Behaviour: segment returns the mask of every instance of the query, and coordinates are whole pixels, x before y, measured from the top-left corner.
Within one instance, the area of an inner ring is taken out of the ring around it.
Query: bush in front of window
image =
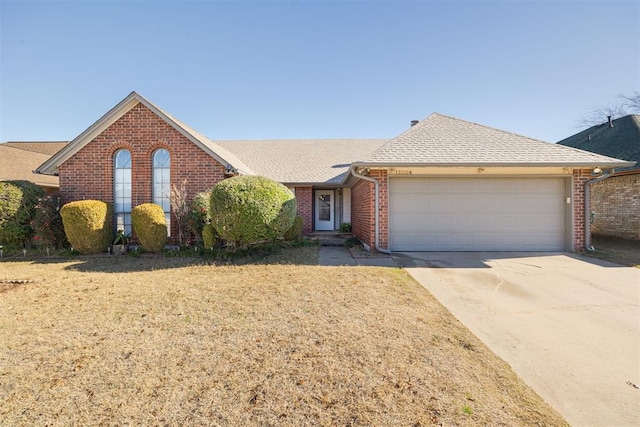
[[[295,216],[293,225],[286,231],[284,236],[285,240],[292,241],[297,241],[302,239],[303,224],[304,222],[302,216]]]
[[[210,212],[210,191],[197,194],[192,201],[190,207],[190,211],[188,217],[188,224],[190,232],[194,234],[197,240],[205,242],[204,231],[205,226],[211,222]],[[205,244],[204,247],[208,248],[212,247]]]
[[[210,249],[214,247],[218,238],[217,232],[211,223],[204,225],[202,234],[203,236],[203,244],[205,249]]]
[[[112,229],[112,209],[110,204],[97,200],[84,200],[67,203],[60,210],[65,233],[68,241],[74,249],[83,254],[93,254],[102,252],[106,252],[111,243]]]
[[[164,211],[160,206],[152,203],[146,203],[135,207],[131,212],[132,226],[143,249],[149,252],[158,252],[164,249],[167,239],[168,234]]]
[[[62,205],[60,192],[56,192],[40,199],[35,208],[34,216],[31,222],[31,226],[35,232],[34,240],[37,240],[37,243],[44,247],[59,249],[68,245],[60,213],[60,209]]]
[[[211,193],[211,220],[214,227],[220,236],[235,248],[245,247],[251,244],[268,241],[272,241],[282,237],[293,224],[297,208],[297,204],[294,194],[285,186],[267,178],[258,176],[237,176],[219,182],[213,189]]]

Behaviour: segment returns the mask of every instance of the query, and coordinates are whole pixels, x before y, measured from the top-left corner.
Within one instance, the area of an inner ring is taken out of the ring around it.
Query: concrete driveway
[[[465,325],[507,363],[540,395],[575,426],[640,426],[640,390],[632,385],[640,385],[640,270],[564,253],[431,253],[394,253],[395,260],[424,286]]]

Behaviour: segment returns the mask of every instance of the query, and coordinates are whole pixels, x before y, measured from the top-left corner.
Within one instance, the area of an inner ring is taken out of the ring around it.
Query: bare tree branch
[[[179,186],[171,183],[170,202],[172,211],[177,221],[178,233],[178,243],[181,247],[188,243],[188,236],[189,230],[186,223],[188,219],[189,209],[187,186],[187,179],[184,179]]]
[[[615,119],[626,116],[630,114],[640,114],[640,92],[637,90],[630,95],[619,94],[617,97],[618,101],[614,104],[606,106],[597,107],[593,107],[582,117],[576,121],[578,128],[585,128],[605,123],[608,121],[608,115],[613,119]]]

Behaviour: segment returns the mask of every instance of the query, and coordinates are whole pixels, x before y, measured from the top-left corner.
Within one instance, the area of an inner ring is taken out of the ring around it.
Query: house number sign
[[[395,175],[412,175],[412,171],[408,169],[392,169],[394,168],[390,169],[390,174]]]

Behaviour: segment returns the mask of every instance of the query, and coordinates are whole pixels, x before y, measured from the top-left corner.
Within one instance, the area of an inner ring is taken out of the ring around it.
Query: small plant
[[[473,414],[473,410],[470,406],[466,405],[462,407],[462,410],[463,412],[468,415],[472,415]]]
[[[340,231],[343,233],[350,233],[352,228],[351,223],[346,222],[342,222],[340,226]]]
[[[352,237],[346,240],[345,239],[344,245],[345,247],[350,248],[360,245],[362,245],[361,244],[360,240],[354,237]]]
[[[124,232],[124,230],[118,230],[116,236],[114,240],[113,245],[129,245],[131,239],[131,235]]]
[[[124,253],[128,252],[128,250],[131,238],[131,235],[127,233],[123,230],[118,230],[115,238],[113,243],[114,253]]]

